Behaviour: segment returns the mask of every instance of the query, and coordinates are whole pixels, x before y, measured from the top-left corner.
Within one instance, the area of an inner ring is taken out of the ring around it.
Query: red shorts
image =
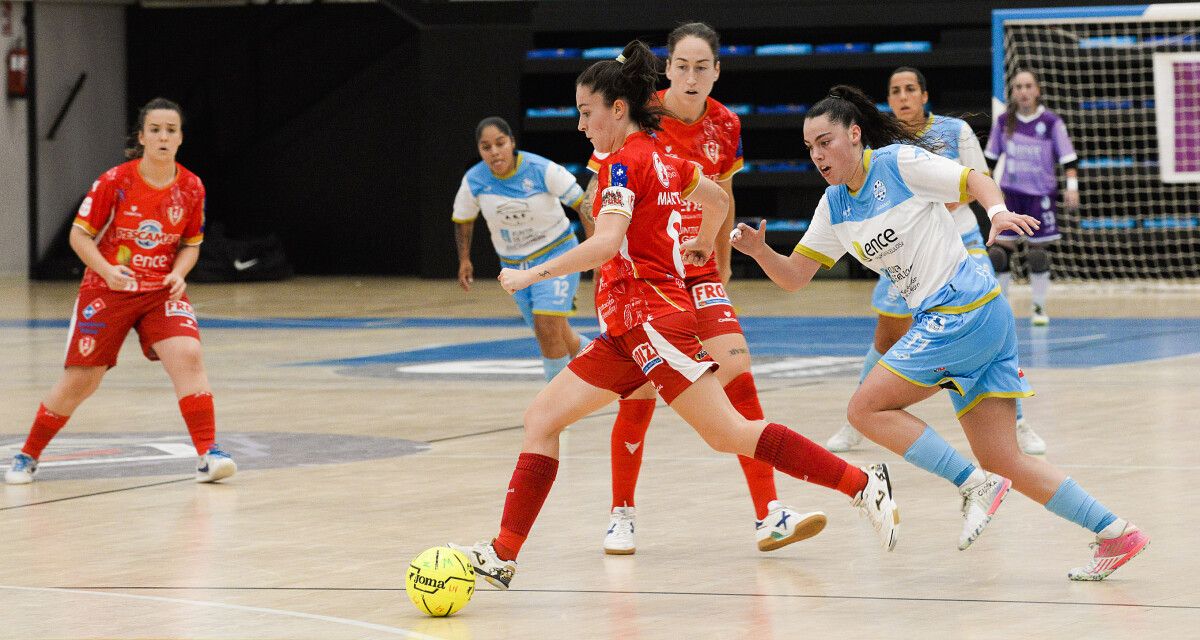
[[[116,366],[118,354],[129,331],[136,328],[143,352],[149,360],[158,360],[152,349],[154,344],[167,338],[185,336],[199,339],[198,324],[186,294],[180,301],[172,302],[167,288],[143,292],[119,292],[104,288],[88,288],[80,290],[72,317],[65,366]]]
[[[697,334],[701,341],[722,335],[743,333],[735,311],[718,275],[714,273],[686,280],[685,286],[691,294],[697,318]]]
[[[619,336],[613,337],[606,333],[598,337],[569,362],[569,369],[586,382],[626,397],[649,381],[668,404],[707,371],[715,371],[718,366],[703,348],[696,334],[695,314],[680,311],[639,325]]]

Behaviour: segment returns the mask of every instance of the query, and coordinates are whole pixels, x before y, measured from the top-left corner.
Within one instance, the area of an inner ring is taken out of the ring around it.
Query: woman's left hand
[[[1006,211],[998,213],[991,218],[991,229],[987,243],[989,246],[993,244],[999,234],[1004,231],[1013,231],[1020,235],[1030,236],[1040,227],[1040,223],[1037,219],[1029,216]]]
[[[182,297],[186,288],[186,283],[183,277],[173,272],[163,278],[162,283],[164,286],[169,288],[170,298],[171,301],[179,301]]]

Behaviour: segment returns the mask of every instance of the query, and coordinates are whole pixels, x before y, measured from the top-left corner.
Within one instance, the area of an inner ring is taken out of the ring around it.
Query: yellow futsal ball
[[[464,608],[472,597],[475,586],[475,571],[468,558],[461,553],[447,547],[434,547],[423,552],[410,562],[406,583],[406,590],[411,601],[420,611],[435,617],[447,616]]]
[[[126,266],[130,264],[132,257],[132,252],[129,247],[122,245],[118,246],[117,259],[118,264]]]

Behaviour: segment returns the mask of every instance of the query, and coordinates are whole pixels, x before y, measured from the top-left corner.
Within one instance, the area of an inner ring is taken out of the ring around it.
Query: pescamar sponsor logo
[[[633,351],[632,355],[635,362],[641,369],[644,375],[648,375],[651,370],[660,365],[665,361],[649,343],[640,343]]]
[[[118,241],[123,240],[133,240],[137,246],[143,249],[153,249],[161,244],[171,246],[178,244],[181,237],[180,234],[165,233],[161,223],[155,220],[143,220],[136,229],[120,228],[116,230],[115,237]]]
[[[700,309],[717,305],[722,305],[731,306],[731,302],[726,293],[722,283],[704,283],[698,284],[692,287],[692,293],[694,305],[696,309]]]

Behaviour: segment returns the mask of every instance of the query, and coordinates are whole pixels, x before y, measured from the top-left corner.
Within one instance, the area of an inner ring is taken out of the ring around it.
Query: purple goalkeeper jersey
[[[1049,195],[1057,192],[1057,165],[1075,161],[1077,157],[1064,123],[1056,114],[1039,106],[1037,111],[1030,119],[1017,114],[1017,124],[1011,138],[1005,135],[1006,114],[999,115],[992,128],[985,154],[989,159],[996,160],[1003,152],[1005,159],[1000,185],[1005,190],[1031,195]]]

